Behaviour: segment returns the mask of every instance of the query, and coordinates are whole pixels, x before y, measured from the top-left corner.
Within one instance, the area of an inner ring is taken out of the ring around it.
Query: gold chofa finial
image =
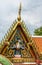
[[[20,4],[18,14],[18,18],[17,18],[20,22],[21,18],[21,2]]]

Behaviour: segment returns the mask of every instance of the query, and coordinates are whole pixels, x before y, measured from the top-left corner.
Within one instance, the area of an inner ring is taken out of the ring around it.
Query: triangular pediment
[[[36,59],[37,58],[35,53],[36,53],[35,49],[36,50],[35,48],[34,50],[35,46],[34,44],[34,48],[32,44],[33,44],[32,38],[31,37],[29,33],[28,34],[29,30],[28,32],[24,23],[19,21],[20,22],[15,22],[15,26],[14,23],[11,27],[11,31],[10,29],[9,33],[7,33],[7,35],[4,41],[4,44],[8,43],[7,44],[5,47],[5,44],[2,50],[1,53],[2,54],[5,56],[11,58],[9,57],[13,58],[14,57],[15,58],[14,54],[17,54],[18,56],[18,53],[21,55],[21,58],[29,58]],[[16,46],[16,44],[18,40],[20,40],[19,44],[24,47],[23,51],[22,49],[20,49],[21,53],[18,52],[20,51],[16,52],[14,51],[18,51],[14,49],[13,50],[10,48]],[[13,27],[13,25],[14,25],[14,26]],[[11,32],[11,33],[10,34],[10,32]],[[9,36],[9,37],[8,38],[8,36]],[[6,40],[7,40],[7,41],[6,42]],[[15,62],[15,61],[14,60],[14,62]]]
[[[5,36],[4,37],[4,38],[1,43],[2,45],[0,53],[5,56],[11,60],[11,62],[26,62],[31,61],[29,62],[33,61],[31,62],[35,61],[35,58],[36,60],[39,56],[37,50],[37,49],[34,42],[33,41],[31,36],[29,32],[29,30],[27,30],[26,26],[23,20],[21,20],[20,11],[21,13],[21,5],[19,11],[19,16],[17,20],[15,20],[9,29],[9,30]],[[17,56],[18,56],[18,57],[17,58]],[[20,58],[20,59],[19,60],[19,58]]]

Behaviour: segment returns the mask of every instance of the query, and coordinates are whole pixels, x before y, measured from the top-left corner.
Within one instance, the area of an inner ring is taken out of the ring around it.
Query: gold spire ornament
[[[18,13],[18,17],[17,18],[19,22],[21,19],[21,2],[20,4]]]

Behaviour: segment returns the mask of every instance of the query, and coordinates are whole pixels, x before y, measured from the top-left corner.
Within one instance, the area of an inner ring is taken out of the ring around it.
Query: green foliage
[[[38,28],[34,30],[34,35],[40,35],[41,37],[42,33],[42,27]]]
[[[0,63],[2,63],[4,65],[12,65],[10,61],[2,55],[0,55]]]

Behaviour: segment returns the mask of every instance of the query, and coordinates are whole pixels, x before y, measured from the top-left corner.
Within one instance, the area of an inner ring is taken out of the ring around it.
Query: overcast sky
[[[21,13],[22,18],[24,21],[30,32],[30,34],[34,35],[33,34],[34,29],[39,27],[42,26],[42,0],[0,0],[0,41],[2,39],[10,26],[15,19],[17,18],[18,10],[20,2],[22,3],[22,15]]]

